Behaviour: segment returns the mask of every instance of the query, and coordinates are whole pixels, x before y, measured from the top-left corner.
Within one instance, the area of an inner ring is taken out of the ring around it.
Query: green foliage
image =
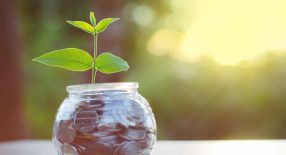
[[[99,71],[107,74],[119,72],[123,71],[127,71],[129,67],[127,62],[117,56],[115,56],[110,53],[102,53],[97,59],[97,41],[98,33],[102,32],[112,23],[120,19],[118,18],[107,18],[102,20],[96,25],[96,19],[93,12],[90,12],[90,21],[92,25],[83,21],[66,21],[70,24],[84,31],[93,35],[94,39],[94,52],[93,57],[83,50],[74,48],[69,48],[58,50],[56,50],[38,57],[32,60],[43,64],[55,67],[58,67],[74,71],[84,71],[92,69],[92,83],[95,83],[96,72]]]
[[[106,52],[99,55],[96,59],[96,68],[103,73],[110,74],[110,73],[114,73],[123,71],[127,71],[129,67],[127,62],[122,59],[121,58],[110,53]]]
[[[96,25],[96,33],[100,33],[106,30],[107,27],[112,23],[120,19],[118,18],[106,18],[102,20]]]
[[[68,23],[84,31],[88,33],[92,34],[96,33],[94,31],[94,28],[89,24],[83,21],[67,21]]]
[[[90,12],[90,21],[94,28],[96,25],[96,19],[93,12]]]
[[[80,49],[74,48],[67,48],[65,49],[57,50],[50,52],[38,57],[33,59],[33,61],[36,61],[43,64],[55,67],[58,67],[74,71],[85,71],[90,69],[91,67],[92,69],[93,60],[92,56],[88,53],[87,52]]]

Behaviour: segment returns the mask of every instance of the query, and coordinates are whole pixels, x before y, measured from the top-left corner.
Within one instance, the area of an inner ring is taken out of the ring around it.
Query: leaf
[[[95,33],[94,30],[93,26],[92,26],[89,24],[83,21],[67,21],[68,23],[84,31],[88,33],[93,34]]]
[[[94,12],[90,12],[90,21],[92,24],[94,28],[96,25],[96,19],[94,15]]]
[[[127,71],[129,68],[129,67],[128,63],[119,57],[107,52],[101,54],[97,57],[95,62],[96,66],[96,69],[103,73],[110,74],[110,73],[114,73],[123,71]]]
[[[62,49],[53,51],[45,54],[33,59],[33,61],[36,61],[43,64],[55,67],[58,67],[74,71],[85,71],[91,68],[92,68],[93,60],[92,56],[88,53],[80,49],[74,48],[65,48],[67,49]]]
[[[118,18],[106,18],[102,20],[96,25],[96,32],[99,33],[103,32],[110,24],[120,19]]]

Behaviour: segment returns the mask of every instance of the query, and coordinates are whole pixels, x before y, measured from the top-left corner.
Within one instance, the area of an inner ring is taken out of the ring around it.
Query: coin
[[[73,146],[69,144],[65,143],[61,146],[61,150],[63,154],[64,155],[79,155],[79,153],[78,153],[76,148]]]
[[[75,140],[82,139],[91,139],[93,137],[92,134],[87,133],[81,134],[82,133],[77,133]]]
[[[118,144],[122,141],[121,140],[118,136],[114,135],[110,135],[110,136],[99,137],[95,140],[98,142],[100,142],[107,143],[113,145]]]
[[[113,155],[119,155],[119,152],[124,145],[128,143],[129,142],[124,141],[126,142],[122,142],[122,143],[117,145],[114,150],[113,153]]]
[[[141,147],[145,149],[150,148],[155,144],[155,142],[156,136],[153,134],[148,134],[144,137],[145,138],[139,141],[141,145]]]
[[[98,119],[98,115],[96,111],[92,109],[88,109],[84,108],[79,110],[78,110],[75,115],[74,120],[74,126],[76,130],[82,133],[87,133],[93,131],[96,126]]]
[[[103,106],[104,104],[105,103],[101,100],[89,100],[87,105],[89,109],[90,108],[98,108]]]
[[[92,137],[90,138],[84,138],[76,137],[75,141],[71,144],[76,148],[80,155],[81,155],[81,153],[87,150],[89,144],[90,145],[93,141],[92,142]]]
[[[105,120],[101,120],[98,124],[96,128],[97,130],[102,131],[107,131],[114,132],[121,131],[123,127],[118,123],[117,123],[112,120],[113,121],[107,121],[107,119],[105,123]]]
[[[144,139],[145,135],[146,135],[146,131],[145,128],[141,127],[129,127],[125,129],[120,135],[122,137],[129,140],[140,140]]]
[[[129,115],[127,112],[127,110],[125,106],[121,104],[119,104],[113,108],[112,113],[113,118],[118,122],[121,122],[119,123],[126,127],[130,126],[134,126],[137,124],[133,121],[128,119],[128,115]]]
[[[109,132],[113,133],[118,132],[122,130],[122,126],[113,118],[113,116],[107,113],[104,113],[100,118],[98,124],[96,128],[96,131],[100,132],[105,131],[105,132]]]
[[[99,118],[99,123],[106,124],[110,123],[114,123],[118,122],[114,119],[112,111],[113,108],[109,108],[111,109],[103,110],[101,116]]]
[[[128,142],[122,146],[121,146],[120,150],[119,150],[117,155],[142,155],[143,151],[140,145],[141,144],[135,141],[131,141],[129,142]]]
[[[102,142],[93,142],[95,143],[90,143],[85,151],[83,151],[81,155],[112,155],[112,146],[110,144]]]
[[[72,121],[70,120],[61,120],[59,123],[59,129],[58,136],[59,140],[63,143],[72,143],[74,141],[76,134],[76,130],[72,128]]]
[[[98,137],[100,137],[109,136],[113,134],[113,132],[107,131],[96,131],[90,134],[96,139]]]
[[[145,113],[143,108],[136,102],[134,102],[130,100],[123,100],[122,102],[113,108],[112,113],[115,120],[116,120],[126,127],[131,126],[135,126],[139,124],[142,124],[145,120]]]

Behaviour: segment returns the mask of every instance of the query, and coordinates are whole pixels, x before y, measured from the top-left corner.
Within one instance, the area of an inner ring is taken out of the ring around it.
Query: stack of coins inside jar
[[[156,140],[156,132],[154,128],[154,123],[152,111],[146,107],[133,100],[127,99],[113,99],[103,98],[102,99],[82,100],[76,108],[69,119],[56,120],[55,140],[59,145],[61,155],[149,155]]]

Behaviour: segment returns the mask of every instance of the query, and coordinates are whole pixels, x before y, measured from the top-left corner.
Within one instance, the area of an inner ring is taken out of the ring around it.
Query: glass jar
[[[150,155],[156,140],[156,123],[151,109],[148,103],[137,91],[138,83],[100,83],[96,84],[85,84],[68,86],[66,91],[70,94],[63,102],[58,110],[54,124],[53,137],[53,141],[59,155]]]

